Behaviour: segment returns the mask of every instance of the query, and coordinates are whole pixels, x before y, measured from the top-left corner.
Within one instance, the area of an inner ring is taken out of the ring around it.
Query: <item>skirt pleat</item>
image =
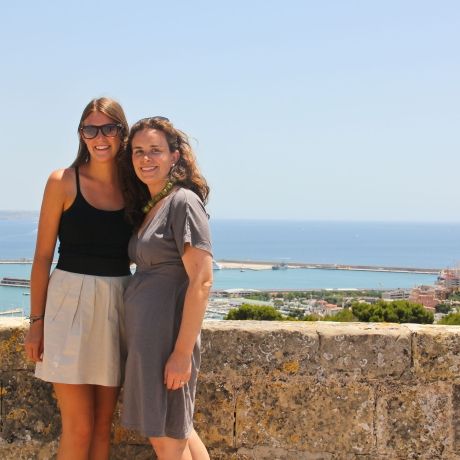
[[[123,378],[123,368],[126,351],[123,321],[123,291],[129,277],[107,277],[78,274],[55,269],[50,278],[45,312],[43,361],[36,364],[35,375],[43,380],[57,383],[80,384],[91,384],[107,386],[120,386]]]

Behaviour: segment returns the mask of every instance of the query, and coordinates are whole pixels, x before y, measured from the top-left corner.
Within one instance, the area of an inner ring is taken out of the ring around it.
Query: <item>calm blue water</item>
[[[0,212],[0,259],[10,259],[31,258],[33,255],[37,231],[38,217],[38,213],[29,213],[16,215],[12,213],[4,212]]]
[[[215,259],[220,259],[321,263],[442,268],[455,265],[460,261],[460,224],[426,224],[352,222],[238,221],[211,220]],[[383,288],[412,287],[418,284],[432,284],[436,276],[399,273],[365,272],[299,269],[283,271],[224,270],[215,272],[214,289],[238,288],[283,289],[336,288]],[[35,243],[38,214],[29,214],[12,218],[10,214],[0,212],[0,259],[32,258]],[[0,287],[0,310],[20,306],[28,309],[29,296],[23,295],[27,290],[18,288]],[[9,276],[30,278],[30,265],[0,265],[0,277]]]
[[[217,220],[211,221],[216,259],[259,260],[279,260],[303,262],[330,263],[357,265],[371,265],[437,268],[456,265],[460,260],[460,223],[447,224],[413,223],[340,222],[272,221],[235,221]]]
[[[387,223],[365,222],[271,221],[224,220],[211,220],[215,259],[287,261],[298,262],[377,265],[419,267],[442,267],[456,265],[460,260],[460,223]],[[11,218],[11,214],[0,211],[0,259],[32,257],[35,243],[38,215],[30,213],[22,217]]]

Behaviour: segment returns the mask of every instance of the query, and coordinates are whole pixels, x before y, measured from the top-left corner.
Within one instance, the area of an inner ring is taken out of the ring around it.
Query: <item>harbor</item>
[[[230,260],[220,260],[216,263],[223,269],[265,270],[301,269],[334,270],[361,271],[381,272],[408,273],[427,274],[436,275],[441,272],[441,268],[425,268],[403,267],[389,266],[367,265],[330,264],[322,263],[281,262],[277,261],[252,261]]]
[[[288,263],[285,269],[272,269],[277,261],[254,261],[230,259],[216,261],[209,314],[210,316],[227,308],[218,301],[214,302],[212,297],[218,297],[221,292],[231,290],[281,291],[367,289],[373,290],[409,289],[421,285],[433,285],[437,279],[439,271],[435,269],[419,268],[364,266],[345,266],[326,264]],[[30,278],[31,264],[22,262],[0,265],[0,311],[8,311],[20,309],[28,316],[30,297]],[[21,317],[21,312],[16,315]]]

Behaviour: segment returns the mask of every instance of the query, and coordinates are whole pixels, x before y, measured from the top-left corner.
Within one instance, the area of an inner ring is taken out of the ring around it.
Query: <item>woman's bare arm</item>
[[[40,214],[36,246],[31,275],[31,305],[30,316],[35,318],[44,316],[50,269],[53,259],[60,219],[65,205],[68,200],[68,190],[69,174],[64,170],[59,170],[52,173],[47,182],[44,193]],[[43,320],[39,320],[31,324],[25,340],[25,347],[28,358],[34,361],[41,361],[41,356],[43,352]]]
[[[191,246],[186,244],[182,259],[189,279],[189,282],[185,297],[182,319],[180,328],[175,347],[166,364],[164,377],[167,388],[173,390],[180,388],[181,386],[180,382],[188,382],[191,374],[191,358],[198,334],[199,335],[208,301],[209,292],[212,285],[212,255],[206,251]]]

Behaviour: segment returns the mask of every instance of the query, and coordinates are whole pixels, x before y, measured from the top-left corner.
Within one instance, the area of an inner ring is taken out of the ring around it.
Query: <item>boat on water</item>
[[[15,287],[30,288],[30,280],[26,279],[14,278],[5,277],[0,280],[0,286],[8,286]]]
[[[288,265],[284,262],[280,262],[282,263],[278,263],[272,266],[272,270],[286,270],[288,269]]]
[[[223,267],[219,264],[213,259],[212,262],[212,269],[215,270],[221,270],[222,268]]]

